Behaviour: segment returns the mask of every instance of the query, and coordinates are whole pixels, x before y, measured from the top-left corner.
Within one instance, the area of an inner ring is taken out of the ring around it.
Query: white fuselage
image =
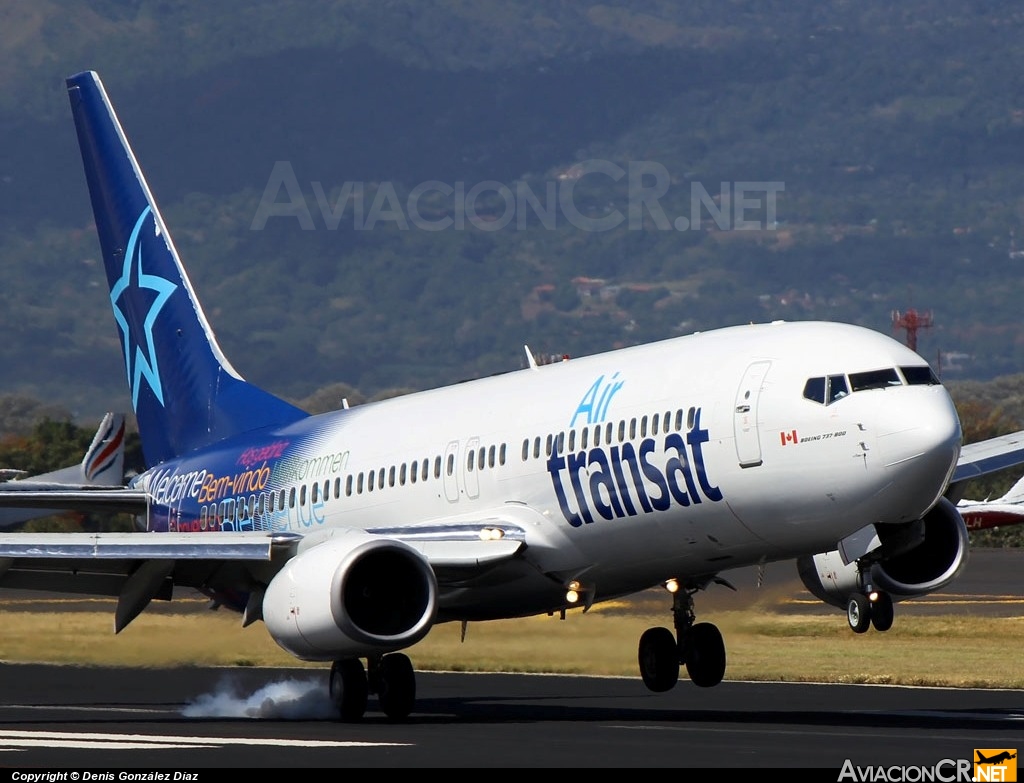
[[[598,601],[676,579],[683,582],[729,569],[834,549],[838,540],[869,524],[893,524],[918,519],[940,498],[956,463],[962,434],[953,403],[942,385],[907,381],[899,367],[926,368],[920,356],[885,335],[857,327],[826,323],[777,323],[734,327],[546,365],[325,414],[284,428],[223,442],[220,447],[149,471],[145,478],[156,501],[149,520],[151,529],[267,529],[305,533],[338,525],[397,535],[492,521],[493,528],[515,530],[527,543],[523,559],[503,566],[491,589],[483,576],[468,590],[451,589],[440,595],[443,619],[530,615],[564,606],[565,586],[575,580]],[[841,378],[847,393],[819,399],[816,379]],[[883,387],[854,390],[850,375],[862,382],[883,370]],[[245,518],[231,517],[248,502]]]

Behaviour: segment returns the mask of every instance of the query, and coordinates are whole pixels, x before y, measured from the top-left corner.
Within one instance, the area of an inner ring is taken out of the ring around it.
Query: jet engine
[[[298,553],[272,579],[263,597],[263,620],[270,634],[277,644],[300,660],[329,661],[387,653],[413,645],[425,637],[434,622],[437,606],[437,582],[429,563],[419,552],[402,542],[348,529]]]
[[[839,549],[797,559],[800,579],[811,593],[826,603],[850,611],[850,624],[858,631],[865,629],[856,627],[852,599],[871,591],[873,602],[879,593],[885,593],[887,601],[896,601],[926,595],[949,584],[957,578],[966,564],[969,547],[968,531],[963,519],[953,503],[943,497],[922,519],[903,525],[880,525],[872,528],[874,535],[862,551],[851,548],[851,540],[840,542]]]

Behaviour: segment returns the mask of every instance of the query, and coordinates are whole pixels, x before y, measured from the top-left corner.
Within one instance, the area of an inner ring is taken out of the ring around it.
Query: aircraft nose
[[[918,518],[934,504],[945,490],[959,457],[962,433],[955,407],[947,391],[942,386],[893,388],[896,393],[886,398],[876,441],[885,471],[891,475],[893,490],[904,500],[899,518],[883,520],[895,522]]]

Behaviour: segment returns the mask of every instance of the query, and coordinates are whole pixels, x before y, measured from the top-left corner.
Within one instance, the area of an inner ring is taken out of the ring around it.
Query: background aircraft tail
[[[1021,477],[997,502],[1008,503],[1019,503],[1024,502],[1024,477]]]
[[[137,417],[147,467],[238,433],[297,420],[309,414],[243,380],[223,355],[184,269],[139,166],[97,74],[89,70],[66,80],[109,286],[111,304],[120,335],[132,403]]]
[[[19,477],[10,483],[23,489],[28,485],[42,489],[58,490],[79,488],[84,485],[109,486],[124,486],[125,418],[123,414],[108,412],[101,421],[92,442],[81,463],[42,474]],[[66,509],[8,508],[0,508],[0,528],[5,530],[19,527],[27,521],[50,515],[67,513]],[[4,484],[0,482],[0,492],[4,492]]]

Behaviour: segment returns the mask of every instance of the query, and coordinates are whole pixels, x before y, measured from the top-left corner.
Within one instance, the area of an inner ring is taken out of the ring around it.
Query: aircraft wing
[[[124,629],[154,599],[170,600],[174,584],[204,589],[229,574],[235,580],[240,572],[248,572],[254,588],[271,576],[304,547],[312,548],[329,539],[291,533],[258,531],[183,533],[141,532],[127,533],[0,533],[0,587],[118,597],[114,631]],[[365,533],[380,539],[396,539],[415,549],[430,564],[440,586],[455,586],[518,554],[525,545],[525,531],[505,525],[499,533],[488,520],[477,524],[440,525],[372,531],[341,530],[340,534]],[[242,623],[249,624],[260,612],[258,603],[247,608]],[[53,493],[41,493],[41,500],[53,506]],[[126,498],[146,497],[133,490],[124,492]]]
[[[1024,430],[962,446],[960,456],[949,485],[946,495],[951,501],[956,502],[963,498],[964,490],[970,480],[1011,468],[1024,465]]]

